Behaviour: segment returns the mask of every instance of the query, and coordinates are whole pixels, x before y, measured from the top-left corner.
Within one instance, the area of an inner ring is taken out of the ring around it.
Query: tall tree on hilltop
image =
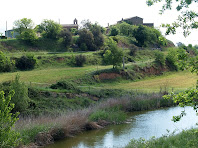
[[[45,21],[44,19],[40,25],[39,24],[37,28],[38,32],[39,32],[41,33],[43,38],[56,39],[58,39],[58,37],[62,29],[62,26],[61,25],[57,23],[52,20],[49,20],[45,19]]]

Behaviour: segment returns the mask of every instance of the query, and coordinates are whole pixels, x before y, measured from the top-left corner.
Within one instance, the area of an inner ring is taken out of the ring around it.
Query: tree
[[[116,26],[112,26],[110,29],[110,36],[115,36],[119,34],[119,30]]]
[[[80,29],[90,29],[91,28],[91,24],[90,20],[84,20],[80,23],[82,24],[82,28]]]
[[[177,5],[176,10],[181,12],[181,15],[178,16],[178,20],[171,24],[161,25],[168,28],[167,29],[166,34],[171,34],[169,33],[175,34],[178,27],[181,27],[183,30],[183,34],[185,37],[189,35],[191,29],[197,29],[198,27],[198,23],[196,20],[197,16],[198,18],[198,13],[190,9],[192,8],[188,7],[194,3],[198,3],[198,1],[196,0],[176,0],[174,1]],[[198,109],[198,80],[197,83],[196,88],[186,90],[186,91],[175,94],[173,91],[171,94],[164,96],[164,98],[168,99],[172,98],[174,102],[180,104],[178,105],[182,107],[187,106],[192,106],[197,113]],[[179,68],[183,70],[190,69],[192,73],[193,72],[197,73],[198,75],[198,57],[190,57],[184,49],[182,50],[180,49],[178,56],[179,64]],[[170,9],[172,9],[173,1],[173,0],[166,0],[162,7],[161,14],[165,12],[165,10]],[[172,117],[174,122],[178,121],[185,115],[185,111],[182,111],[180,115]],[[163,2],[160,0],[147,0],[148,7],[154,4],[154,3]]]
[[[140,47],[146,46],[144,47],[148,46],[146,43],[148,40],[149,33],[146,27],[142,25],[140,25],[136,31],[135,30],[134,36],[136,39],[138,43],[138,46],[142,46]]]
[[[189,35],[191,29],[196,29],[198,28],[198,24],[197,20],[196,20],[198,16],[198,12],[195,12],[197,11],[191,9],[189,6],[195,5],[195,3],[198,3],[198,1],[196,0],[167,0],[163,3],[161,11],[159,12],[162,14],[167,10],[171,10],[174,4],[176,4],[177,5],[175,9],[180,12],[181,12],[176,21],[171,24],[162,24],[162,26],[167,28],[166,33],[167,34],[175,34],[178,27],[181,27],[183,30],[183,34],[185,37]],[[161,0],[147,0],[147,5],[150,6],[156,3],[159,3],[163,1]]]
[[[11,113],[12,109],[14,108],[14,104],[9,102],[11,101],[11,97],[14,95],[14,91],[11,91],[7,97],[4,96],[4,92],[2,90],[0,93],[0,147],[2,148],[15,147],[19,145],[20,139],[19,138],[20,134],[12,129],[13,128],[15,123],[18,119],[18,117],[19,113],[14,113],[16,114]]]
[[[31,19],[23,18],[24,19],[16,20],[14,23],[14,29],[18,34],[19,32],[19,36],[20,35],[25,31],[28,29],[33,29],[34,25],[33,21]]]
[[[92,32],[86,29],[83,29],[79,31],[79,37],[77,42],[78,42],[79,47],[83,46],[82,45],[82,44],[86,45],[87,49],[92,51],[96,50],[96,46],[94,44],[94,37],[92,33],[90,33]]]
[[[37,26],[37,31],[41,33],[43,37],[43,38],[56,39],[57,39],[62,29],[62,26],[61,25],[57,23],[52,20],[50,20],[44,19],[41,24]]]
[[[138,26],[127,24],[129,23],[123,22],[122,23],[115,25],[118,27],[120,35],[128,36],[132,37],[134,33],[135,29],[139,28],[138,27]]]
[[[31,29],[27,29],[23,31],[18,37],[18,39],[19,39],[26,43],[26,44],[33,45],[35,44],[38,38],[36,34],[35,30]]]
[[[14,23],[15,27],[14,27],[15,32],[19,33],[18,37],[17,35],[17,39],[18,39],[25,42],[26,43],[32,45],[36,42],[37,38],[35,30],[33,28],[34,24],[32,20],[31,19],[23,18],[23,19],[15,21]],[[14,35],[14,32],[11,32],[12,36]]]
[[[109,38],[107,42],[106,49],[105,53],[103,55],[103,59],[105,63],[105,64],[109,64],[113,65],[113,68],[118,68],[116,67],[121,66],[123,55],[123,51],[117,47],[117,43],[111,38]]]
[[[94,39],[94,45],[99,48],[103,46],[104,42],[104,38],[102,33],[101,30],[103,30],[101,26],[100,26],[96,23],[94,24],[90,27],[90,31],[92,32]]]
[[[70,46],[70,45],[72,41],[72,36],[71,32],[67,29],[64,29],[61,31],[59,36],[63,39],[63,43],[66,47]]]

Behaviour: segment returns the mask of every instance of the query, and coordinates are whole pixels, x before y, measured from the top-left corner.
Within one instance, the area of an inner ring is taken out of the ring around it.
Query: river
[[[131,139],[138,139],[140,138],[149,139],[153,136],[158,137],[165,135],[170,134],[174,131],[177,133],[181,132],[184,129],[188,129],[194,127],[196,127],[196,123],[198,123],[198,118],[194,110],[190,107],[186,107],[185,110],[187,114],[186,116],[182,118],[179,122],[175,123],[171,120],[174,115],[179,115],[183,108],[177,107],[168,108],[157,110],[152,111],[136,112],[130,114],[130,122],[124,124],[116,125],[112,125],[100,130],[86,131],[72,138],[67,138],[64,140],[56,142],[53,144],[46,146],[46,148],[121,148],[125,146],[129,143]]]

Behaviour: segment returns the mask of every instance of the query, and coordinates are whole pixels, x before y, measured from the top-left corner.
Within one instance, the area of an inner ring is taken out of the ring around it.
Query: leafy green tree
[[[83,29],[79,31],[79,37],[77,42],[78,42],[79,47],[83,46],[82,45],[82,44],[86,45],[87,49],[92,51],[96,50],[96,46],[94,44],[94,37],[91,31],[90,31],[86,29]]]
[[[183,29],[183,34],[185,37],[189,35],[191,29],[197,29],[198,27],[197,16],[198,18],[198,13],[190,7],[188,6],[197,5],[194,3],[198,3],[198,1],[196,0],[166,0],[165,2],[161,0],[147,0],[147,4],[150,6],[156,3],[160,2],[164,2],[161,10],[161,14],[165,12],[167,9],[171,10],[173,5],[177,3],[176,10],[182,13],[179,15],[177,20],[171,24],[163,24],[162,26],[167,28],[166,33],[167,34],[174,34],[176,33],[176,29],[179,27]],[[173,91],[171,94],[164,96],[165,98],[170,99],[170,98],[174,100],[174,102],[180,104],[178,105],[182,107],[187,106],[192,106],[197,113],[198,109],[198,82],[197,80],[197,84],[195,89],[189,89],[183,92],[176,94]],[[189,57],[187,53],[184,49],[182,50],[181,51],[181,47],[178,55],[179,65],[181,70],[190,69],[192,73],[193,72],[197,73],[198,75],[198,57]],[[176,116],[173,117],[173,121],[177,122],[178,121],[185,115],[185,111],[182,111],[180,115]]]
[[[131,37],[135,35],[133,35],[135,30],[136,29],[138,28],[138,26],[131,25],[125,22],[122,22],[122,23],[115,25],[118,27],[120,35],[129,36]]]
[[[33,45],[35,44],[38,38],[36,34],[35,30],[31,29],[27,29],[25,30],[19,35],[18,39],[19,39],[26,43],[26,44]]]
[[[149,27],[142,25],[140,25],[136,30],[135,28],[133,34],[137,41],[137,45],[141,47],[151,47],[149,46],[154,47],[160,47],[160,44],[161,46],[164,40],[165,43],[165,39],[163,38],[162,37],[161,32],[159,30]],[[160,39],[163,40],[163,41],[160,41]]]
[[[57,23],[52,20],[50,20],[44,19],[41,24],[37,26],[37,31],[40,32],[43,38],[56,39],[58,39],[60,33],[62,29],[62,26],[61,25]]]
[[[72,36],[71,32],[67,29],[63,29],[60,33],[60,35],[59,35],[63,40],[63,44],[67,47],[71,45],[72,40]]]
[[[138,43],[138,46],[144,47],[142,46],[148,46],[147,43],[149,36],[148,38],[149,34],[149,33],[146,27],[142,25],[141,24],[135,32],[134,36],[136,39]]]
[[[104,38],[102,32],[101,33],[102,27],[100,26],[96,23],[94,24],[90,27],[90,31],[92,32],[94,40],[94,45],[99,48],[103,46],[104,42]]]
[[[19,36],[20,35],[25,31],[28,29],[33,29],[34,25],[33,21],[31,19],[23,18],[24,19],[16,20],[14,23],[14,29],[18,34],[19,32]]]
[[[33,21],[30,19],[25,18],[18,20],[14,22],[15,30],[14,28],[15,32],[16,32],[20,34],[17,36],[17,40],[18,39],[25,42],[26,43],[31,45],[35,44],[36,40],[37,40],[37,36],[35,30],[33,29],[34,25]],[[14,32],[12,32],[12,37],[14,33]]]
[[[105,53],[103,55],[103,59],[106,65],[107,64],[113,65],[113,68],[118,68],[116,67],[121,66],[123,55],[123,51],[117,47],[117,43],[111,38],[109,38],[107,42],[106,49]]]
[[[16,114],[11,113],[14,107],[14,105],[15,104],[11,103],[10,104],[11,98],[14,94],[14,91],[11,91],[7,97],[4,96],[4,92],[2,91],[0,91],[0,147],[2,148],[6,148],[15,147],[19,145],[20,140],[19,138],[20,134],[12,129],[13,128],[15,123],[18,119],[18,117],[19,113],[14,113]]]
[[[110,29],[110,36],[115,36],[119,34],[119,30],[116,26],[112,26]]]
[[[78,34],[78,30],[75,28],[71,28],[70,30],[72,34],[73,35],[77,35]]]
[[[181,12],[176,21],[171,24],[162,24],[162,26],[167,28],[166,33],[167,34],[174,34],[176,33],[176,29],[180,27],[181,28],[183,29],[183,34],[185,37],[189,35],[191,29],[197,29],[198,27],[197,16],[198,18],[198,13],[197,11],[192,9],[192,7],[189,7],[193,5],[195,6],[198,1],[196,0],[166,0],[165,2],[161,0],[147,0],[147,5],[150,6],[154,5],[156,3],[163,3],[162,8],[160,11],[161,15],[162,14],[167,10],[171,10],[174,5],[176,5],[175,9],[179,12]]]
[[[89,30],[90,29],[92,25],[90,21],[91,20],[84,20],[80,23],[82,24],[82,28],[80,29],[88,29]]]

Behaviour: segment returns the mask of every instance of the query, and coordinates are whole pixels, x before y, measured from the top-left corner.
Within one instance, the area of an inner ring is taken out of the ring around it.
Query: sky
[[[154,23],[155,28],[157,28],[161,30],[164,35],[165,29],[159,27],[163,23],[170,23],[176,20],[178,13],[174,10],[168,11],[162,15],[158,14],[162,4],[157,4],[153,6],[149,7],[146,4],[146,0],[74,0],[76,1],[70,0],[1,0],[0,3],[1,7],[0,22],[0,33],[5,33],[6,27],[6,20],[7,22],[7,28],[8,30],[13,28],[13,22],[20,19],[25,18],[31,18],[36,25],[41,23],[43,19],[51,19],[57,22],[60,20],[60,24],[72,24],[74,19],[77,18],[79,24],[83,20],[89,19],[92,23],[98,22],[101,26],[106,27],[109,22],[110,26],[123,18],[128,18],[138,16],[144,19],[144,23]],[[198,31],[196,30],[192,31],[191,35],[186,38],[183,37],[182,30],[181,30],[175,35],[170,35],[165,37],[175,43],[180,42],[187,44],[194,44],[192,45],[198,44]],[[192,9],[197,9],[197,6],[194,5]]]

